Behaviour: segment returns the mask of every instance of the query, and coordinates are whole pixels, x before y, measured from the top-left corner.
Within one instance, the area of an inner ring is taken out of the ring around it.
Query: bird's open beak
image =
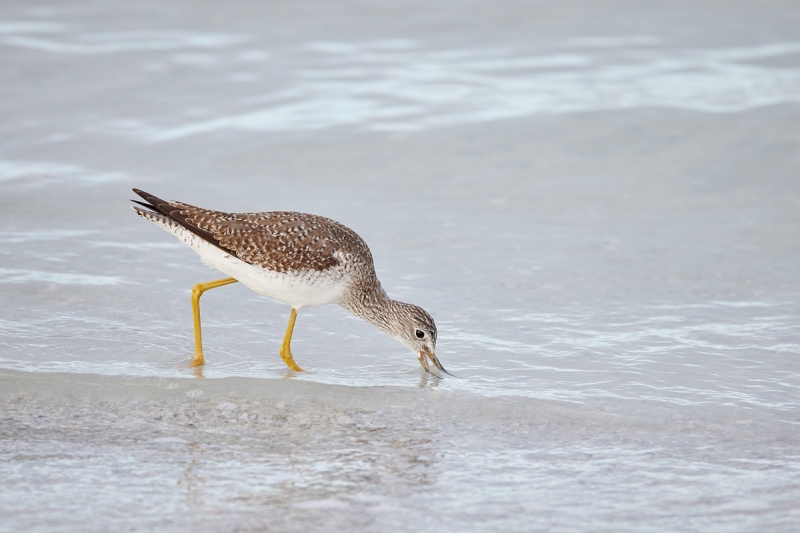
[[[435,355],[435,354],[424,351],[420,351],[418,357],[421,365],[424,370],[432,374],[429,361],[440,371],[445,374],[452,375],[446,370],[444,368]]]

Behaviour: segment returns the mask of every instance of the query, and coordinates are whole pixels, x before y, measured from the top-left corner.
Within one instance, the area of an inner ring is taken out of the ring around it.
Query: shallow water
[[[229,530],[793,531],[800,518],[800,250],[799,41],[797,8],[777,2],[772,10],[699,4],[645,9],[635,3],[495,5],[473,3],[455,12],[444,3],[427,3],[405,18],[382,9],[309,3],[280,7],[229,2],[223,15],[214,4],[28,6],[7,4],[0,8],[0,110],[0,396],[3,420],[0,430],[0,530]],[[202,297],[207,366],[193,370],[190,286],[217,277],[177,240],[135,216],[126,205],[133,185],[161,196],[228,211],[299,210],[330,216],[354,228],[371,246],[380,278],[391,296],[424,306],[438,321],[438,359],[459,378],[433,378],[397,343],[334,306],[301,310],[292,347],[304,374],[289,373],[277,354],[289,311],[234,284]]]

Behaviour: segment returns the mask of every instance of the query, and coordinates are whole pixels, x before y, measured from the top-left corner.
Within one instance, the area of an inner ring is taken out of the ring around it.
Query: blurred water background
[[[434,2],[145,2],[4,2],[0,7],[0,474],[0,530],[7,531],[796,531],[800,510],[800,6],[790,1],[661,3],[628,1]],[[200,372],[187,366],[193,351],[189,293],[193,284],[217,278],[182,243],[135,216],[128,206],[133,185],[168,199],[229,211],[299,210],[329,216],[353,228],[370,244],[381,280],[391,296],[426,307],[439,325],[438,357],[459,379],[433,379],[401,345],[334,306],[302,310],[292,346],[303,374],[290,374],[277,354],[290,309],[234,285],[210,292],[202,300],[207,364]]]

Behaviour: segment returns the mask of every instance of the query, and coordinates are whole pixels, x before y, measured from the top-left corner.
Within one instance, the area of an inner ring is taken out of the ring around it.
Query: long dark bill
[[[428,353],[423,351],[424,352],[420,352],[420,361],[424,369],[430,373],[430,369],[427,364],[426,358],[430,360],[437,369],[443,373],[453,377],[458,377],[451,373],[446,370],[442,365],[436,356],[432,353]]]

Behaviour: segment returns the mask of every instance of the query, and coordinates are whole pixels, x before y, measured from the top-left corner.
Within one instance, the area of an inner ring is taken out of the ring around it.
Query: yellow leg
[[[291,369],[299,372],[303,371],[294,361],[290,348],[291,339],[297,315],[296,309],[292,307],[288,326],[280,350],[280,354],[287,366]]]
[[[200,366],[205,363],[202,345],[201,327],[199,302],[202,295],[207,290],[237,282],[235,278],[226,278],[205,283],[200,283],[195,285],[192,290],[192,303],[194,323],[195,341],[195,356],[190,366]]]

